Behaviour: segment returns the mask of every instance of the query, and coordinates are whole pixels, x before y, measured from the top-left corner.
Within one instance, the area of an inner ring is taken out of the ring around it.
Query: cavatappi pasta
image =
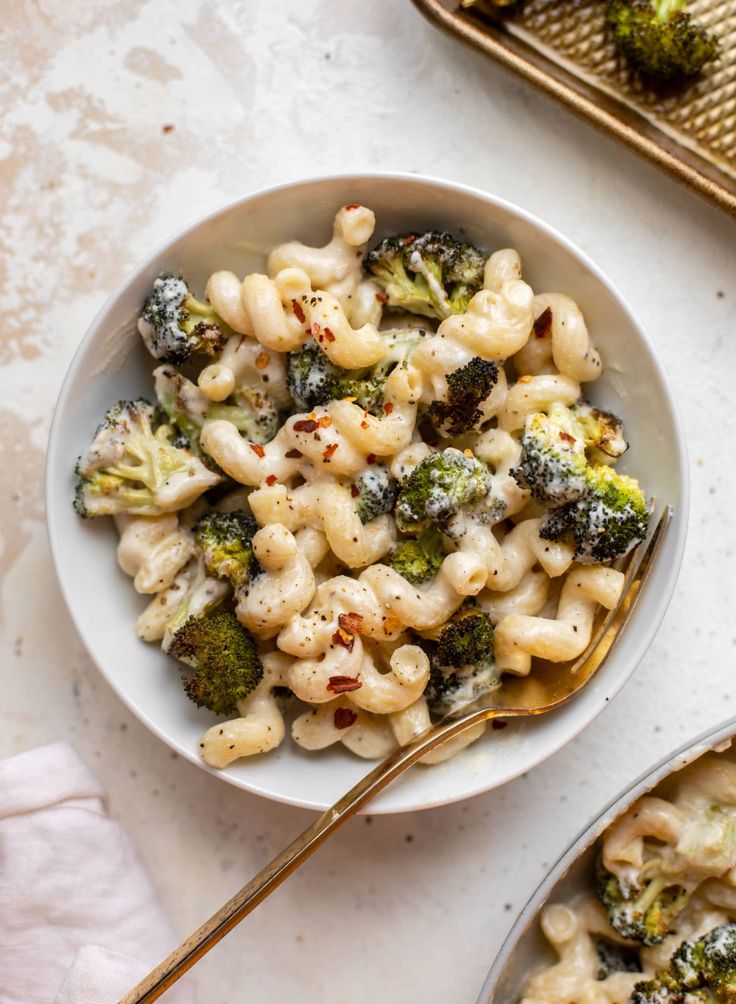
[[[547,905],[542,912],[540,928],[559,960],[529,975],[522,993],[522,1004],[663,1004],[731,1001],[736,979],[736,770],[732,752],[709,753],[670,777],[650,794],[644,796],[610,826],[599,841],[596,889],[570,902]]]
[[[601,555],[611,509],[590,478],[616,478],[611,466],[625,447],[612,448],[618,420],[584,403],[581,384],[597,379],[603,367],[577,304],[562,293],[535,293],[523,277],[520,256],[513,248],[473,253],[471,282],[448,234],[403,235],[366,254],[376,221],[369,208],[350,204],[337,211],[331,242],[317,249],[294,241],[272,249],[264,274],[212,273],[202,302],[193,299],[181,276],[159,278],[138,324],[144,341],[160,364],[153,375],[160,410],[147,412],[140,401],[116,405],[78,466],[77,506],[82,515],[115,515],[120,537],[117,559],[138,592],[152,597],[136,623],[140,638],[177,652],[173,641],[184,620],[230,609],[258,648],[263,674],[230,704],[239,716],[208,729],[201,744],[202,758],[215,767],[278,747],[288,731],[299,746],[313,750],[340,744],[361,757],[379,757],[428,727],[432,716],[498,685],[502,673],[529,674],[535,658],[563,662],[585,651],[598,606],[615,607],[624,578],[606,558],[622,554],[643,536],[632,532],[615,553]],[[197,528],[204,512],[215,511],[254,520],[248,581],[229,579],[202,560]],[[483,492],[445,512],[429,488],[420,528],[398,513],[411,481],[438,457],[449,459],[460,478],[477,477]],[[470,610],[481,613],[496,635],[483,655],[483,672],[457,661],[436,667],[444,629]],[[426,575],[409,574],[397,556],[405,543],[418,547],[426,528],[435,537]],[[482,736],[480,725],[426,758],[443,761]],[[294,385],[295,358],[315,363]],[[391,500],[378,510],[360,510],[365,497]],[[286,726],[284,694],[301,701]],[[547,422],[542,462],[534,423]],[[400,274],[387,281],[383,251]],[[572,495],[568,486],[582,477],[585,487]],[[185,661],[194,666],[198,656],[190,646]],[[403,303],[397,285],[412,286]]]

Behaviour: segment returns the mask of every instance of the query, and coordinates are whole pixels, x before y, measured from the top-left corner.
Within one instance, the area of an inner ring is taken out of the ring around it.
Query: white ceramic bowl
[[[556,955],[546,940],[540,926],[541,911],[547,903],[564,903],[593,887],[596,842],[603,832],[638,799],[653,789],[674,772],[683,768],[707,752],[719,748],[736,736],[736,725],[730,720],[688,742],[664,758],[620,793],[578,836],[550,870],[522,911],[506,939],[490,970],[476,1004],[518,1004],[525,977],[534,970],[556,961]],[[736,749],[727,754],[732,760],[736,755]]]
[[[650,644],[671,597],[682,556],[687,523],[688,491],[683,433],[667,379],[648,340],[619,294],[586,256],[544,223],[498,198],[460,185],[413,175],[387,174],[331,177],[295,183],[251,195],[208,216],[155,250],[111,297],[90,326],[72,362],[61,391],[51,431],[47,465],[47,516],[52,549],[63,593],[75,623],[93,659],[124,702],[153,731],[178,752],[205,769],[197,754],[200,735],[213,717],[190,704],[179,685],[175,664],[155,647],[138,642],[132,626],[144,602],[115,563],[115,530],[110,520],[81,521],[72,510],[73,462],[86,446],[107,406],[119,399],[152,394],[152,364],[135,329],[135,319],[148,288],[161,269],[180,271],[200,290],[213,270],[230,269],[241,275],[264,268],[263,250],[292,237],[317,245],[329,240],[333,214],[341,204],[360,202],[372,207],[377,217],[377,238],[399,230],[438,228],[464,233],[473,242],[491,248],[513,246],[521,252],[525,276],[536,291],[562,291],[579,302],[604,361],[605,375],[589,389],[594,402],[622,414],[631,446],[621,469],[638,476],[648,492],[673,505],[675,517],[646,590],[627,631],[603,670],[573,703],[552,716],[493,733],[444,765],[413,769],[370,805],[370,812],[410,811],[463,799],[504,783],[546,759],[581,731],[622,687]],[[216,775],[244,789],[282,801],[316,809],[329,806],[371,766],[339,747],[308,754],[287,741],[275,752],[239,762]]]

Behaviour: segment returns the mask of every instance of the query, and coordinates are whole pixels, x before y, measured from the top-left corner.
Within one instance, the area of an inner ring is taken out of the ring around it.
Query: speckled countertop
[[[2,478],[0,482],[2,698],[0,705],[0,755],[67,738],[107,784],[112,812],[132,834],[179,929],[186,934],[312,819],[309,813],[260,800],[212,779],[170,752],[127,712],[92,665],[72,627],[56,584],[43,525],[42,485],[44,448],[54,401],[68,362],[95,311],[138,259],[184,223],[248,190],[319,172],[393,168],[424,171],[486,188],[540,215],[588,251],[621,289],[657,343],[684,414],[691,454],[693,496],[689,542],[679,586],[657,641],[624,692],[581,737],[530,775],[471,802],[409,816],[361,818],[342,831],[198,968],[201,1004],[235,1004],[239,1001],[472,1004],[497,945],[544,871],[584,823],[634,775],[690,735],[736,712],[736,579],[733,575],[736,485],[725,414],[734,405],[736,228],[731,221],[525,85],[430,28],[407,0],[233,0],[228,1],[20,0],[4,10],[0,226],[2,302],[0,356]]]

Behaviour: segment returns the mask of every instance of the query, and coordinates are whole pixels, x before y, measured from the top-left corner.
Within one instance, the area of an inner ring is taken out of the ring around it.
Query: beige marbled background
[[[0,272],[0,457],[0,638],[1,646],[0,755],[58,738],[68,738],[108,785],[113,813],[127,824],[181,933],[192,928],[310,820],[309,813],[268,803],[220,784],[170,753],[125,710],[87,658],[70,624],[55,582],[43,526],[43,454],[54,400],[72,353],[96,310],[136,260],[185,222],[252,188],[324,171],[396,168],[427,171],[487,188],[540,214],[587,250],[618,284],[650,331],[670,373],[687,423],[693,466],[691,536],[680,586],[657,642],[624,693],[581,738],[530,776],[471,802],[408,817],[361,819],[341,833],[199,968],[201,1004],[235,1004],[240,1001],[471,1004],[502,935],[547,866],[592,813],[628,779],[682,739],[734,712],[736,481],[729,443],[734,400],[736,261],[734,224],[513,78],[433,31],[406,0],[180,0],[77,0],[6,0],[1,9]]]

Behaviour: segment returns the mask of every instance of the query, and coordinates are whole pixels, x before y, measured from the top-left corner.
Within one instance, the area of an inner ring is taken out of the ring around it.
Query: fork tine
[[[634,551],[627,566],[621,595],[615,607],[610,610],[602,620],[596,633],[586,649],[571,666],[569,672],[573,676],[593,657],[599,647],[605,642],[606,646],[596,664],[596,669],[616,638],[624,628],[638,600],[643,585],[649,575],[665,531],[672,518],[672,507],[668,505],[663,510],[648,540],[643,541]]]

